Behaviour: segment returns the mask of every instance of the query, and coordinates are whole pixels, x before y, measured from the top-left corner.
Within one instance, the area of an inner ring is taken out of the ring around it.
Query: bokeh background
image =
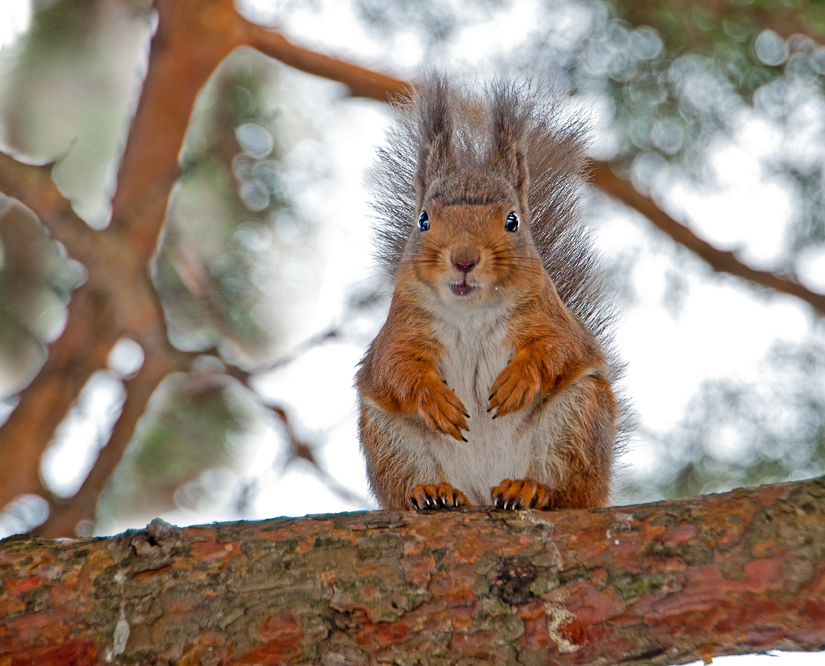
[[[420,0],[244,0],[235,6],[247,20],[284,35],[306,50],[409,81],[426,68],[440,67],[472,86],[496,76],[528,77],[557,86],[571,113],[587,118],[590,157],[629,184],[638,201],[595,178],[583,203],[621,312],[615,346],[627,365],[623,386],[640,423],[621,460],[614,501],[627,504],[821,475],[825,470],[825,53],[825,6],[813,0]],[[167,340],[192,363],[166,371],[91,503],[78,493],[107,448],[134,380],[148,360],[145,345],[129,335],[118,340],[40,451],[35,448],[38,485],[16,495],[0,510],[0,537],[45,526],[71,503],[87,502],[72,530],[78,534],[109,534],[144,525],[155,516],[181,524],[372,508],[356,439],[354,368],[386,312],[389,295],[377,278],[372,252],[373,221],[365,175],[388,124],[387,104],[357,96],[336,80],[299,71],[249,47],[234,50],[211,75],[191,114],[160,241],[151,261],[151,280],[162,304]],[[96,231],[109,226],[119,170],[159,17],[149,0],[6,0],[0,7],[0,150],[18,165],[53,164],[51,176],[78,216]],[[87,269],[19,203],[3,196],[0,206],[0,420],[9,418],[63,330],[72,293],[87,281]],[[677,242],[650,222],[659,212],[685,225],[687,241]],[[696,238],[725,253],[725,263],[710,266]],[[8,176],[1,162],[0,193]]]

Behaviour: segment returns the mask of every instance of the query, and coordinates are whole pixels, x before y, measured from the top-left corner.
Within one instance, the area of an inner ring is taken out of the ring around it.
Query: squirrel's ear
[[[416,192],[419,206],[420,206],[431,183],[451,171],[455,164],[453,149],[453,121],[451,105],[451,93],[448,85],[442,77],[434,77],[431,82],[417,91],[417,102],[420,137],[416,178]]]
[[[526,214],[527,195],[529,180],[525,142],[526,127],[529,110],[521,105],[514,90],[508,87],[502,86],[493,91],[491,103],[491,151],[489,161],[490,167],[508,180],[516,190],[522,212]]]

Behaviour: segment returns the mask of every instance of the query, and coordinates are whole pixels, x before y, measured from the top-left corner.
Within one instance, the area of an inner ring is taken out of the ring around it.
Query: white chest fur
[[[460,323],[454,318],[438,327],[437,334],[444,350],[438,366],[443,378],[463,403],[469,413],[467,443],[457,441],[449,437],[435,434],[431,444],[433,453],[441,466],[447,482],[464,492],[473,503],[486,504],[490,502],[490,489],[506,478],[524,478],[534,456],[532,430],[527,426],[533,410],[529,406],[523,410],[495,419],[487,412],[490,389],[497,376],[510,360],[513,351],[506,345],[506,313],[487,310],[461,312]]]

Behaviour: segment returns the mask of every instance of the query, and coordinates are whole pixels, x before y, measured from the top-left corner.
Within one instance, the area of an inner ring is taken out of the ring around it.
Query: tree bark
[[[724,654],[786,650],[825,650],[825,478],[682,500],[587,511],[509,512],[480,508],[431,513],[367,512],[175,528],[157,519],[145,529],[111,537],[54,541],[15,536],[0,543],[0,662],[5,666],[75,664],[387,664],[677,664]]]

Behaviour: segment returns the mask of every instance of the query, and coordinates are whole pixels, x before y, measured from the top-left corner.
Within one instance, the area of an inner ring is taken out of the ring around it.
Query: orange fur
[[[615,373],[586,319],[593,310],[593,303],[578,304],[579,315],[562,299],[553,280],[554,266],[565,266],[575,274],[558,278],[571,302],[592,293],[586,240],[574,234],[551,257],[542,233],[550,224],[530,207],[547,215],[547,206],[533,204],[531,178],[539,177],[539,192],[548,185],[531,166],[529,144],[543,138],[527,109],[520,108],[511,88],[494,92],[489,108],[489,149],[480,157],[455,137],[463,103],[439,79],[418,98],[412,114],[417,118],[417,168],[408,190],[415,195],[415,211],[403,223],[404,243],[391,239],[398,261],[392,268],[396,284],[387,319],[361,363],[356,379],[360,402],[360,439],[373,492],[384,509],[443,508],[469,503],[466,494],[507,508],[582,508],[603,505],[608,500],[616,437],[617,403],[610,384]],[[545,144],[556,139],[546,134],[535,151],[544,158],[562,150]],[[492,480],[487,498],[480,498],[483,480]],[[455,479],[465,479],[473,488],[455,488]],[[544,169],[570,167],[562,161],[562,165],[544,164]],[[515,229],[507,228],[512,216],[519,222]],[[425,229],[416,221],[426,215]],[[524,474],[524,478],[507,478],[512,473]],[[493,461],[500,458],[500,475]],[[569,234],[571,226],[557,230]]]

